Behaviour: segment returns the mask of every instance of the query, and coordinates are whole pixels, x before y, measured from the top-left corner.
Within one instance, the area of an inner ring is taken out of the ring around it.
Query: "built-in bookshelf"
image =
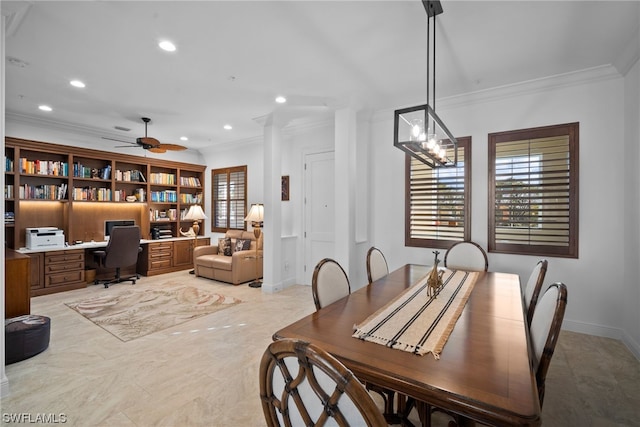
[[[53,227],[64,228],[66,241],[103,240],[104,221],[115,219],[134,219],[141,227],[142,237],[151,239],[153,228],[163,229],[162,237],[179,237],[182,225],[187,229],[191,222],[181,220],[190,205],[196,203],[204,204],[204,176],[205,166],[144,157],[7,137],[5,141],[5,225],[6,245],[10,248],[24,247],[26,227]]]

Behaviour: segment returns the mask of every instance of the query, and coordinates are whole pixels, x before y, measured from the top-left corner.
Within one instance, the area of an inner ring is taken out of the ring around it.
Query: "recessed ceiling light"
[[[232,128],[233,127],[229,124],[226,124],[222,127],[226,130],[231,130]]]
[[[286,98],[283,96],[279,96],[275,98],[275,101],[278,103],[286,103]]]
[[[169,52],[173,52],[176,50],[176,46],[171,42],[167,40],[164,40],[158,43],[159,47],[164,50]]]
[[[52,108],[50,106],[46,105],[40,105],[38,108],[43,111],[50,112],[52,111]]]
[[[85,83],[79,80],[71,80],[70,83],[73,86],[79,88],[84,88],[86,87]]]
[[[188,141],[188,137],[184,136],[181,136],[180,139],[182,141]]]

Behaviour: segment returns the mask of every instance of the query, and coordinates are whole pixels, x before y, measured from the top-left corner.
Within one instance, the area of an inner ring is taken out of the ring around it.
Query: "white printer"
[[[62,248],[65,246],[64,231],[54,227],[38,227],[36,228],[26,228],[26,245],[27,249],[56,248]]]

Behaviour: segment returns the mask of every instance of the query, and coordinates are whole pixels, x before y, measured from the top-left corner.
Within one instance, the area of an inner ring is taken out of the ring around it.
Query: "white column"
[[[281,209],[281,163],[282,139],[281,130],[285,123],[279,123],[277,113],[271,113],[264,122],[264,192],[263,196],[264,210],[264,265],[264,273],[262,291],[271,293],[281,290],[283,286],[282,270]]]
[[[6,18],[3,13],[0,17],[0,91],[3,95],[0,98],[0,146],[4,154],[5,147],[5,86],[5,40]],[[0,365],[0,398],[9,394],[9,382],[5,372],[5,329],[3,326],[0,335],[0,355],[2,362]],[[0,318],[5,319],[5,278],[3,273],[2,275],[0,293]],[[0,256],[4,263],[5,253],[5,247],[4,243],[0,247]],[[1,241],[5,242],[5,230],[3,226],[0,230]],[[4,172],[0,177],[0,187],[4,189]],[[1,196],[4,211],[4,191]]]
[[[335,230],[335,258],[352,278],[354,271],[353,259],[355,251],[355,206],[356,166],[356,110],[351,106],[336,108],[335,117]]]

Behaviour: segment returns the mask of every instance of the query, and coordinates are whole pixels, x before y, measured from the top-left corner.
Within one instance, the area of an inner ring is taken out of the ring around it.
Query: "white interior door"
[[[334,172],[334,152],[324,152],[305,155],[305,161],[304,228],[304,259],[305,263],[304,278],[304,283],[310,285],[314,268],[321,259],[334,256],[335,227],[334,220],[335,207]]]

